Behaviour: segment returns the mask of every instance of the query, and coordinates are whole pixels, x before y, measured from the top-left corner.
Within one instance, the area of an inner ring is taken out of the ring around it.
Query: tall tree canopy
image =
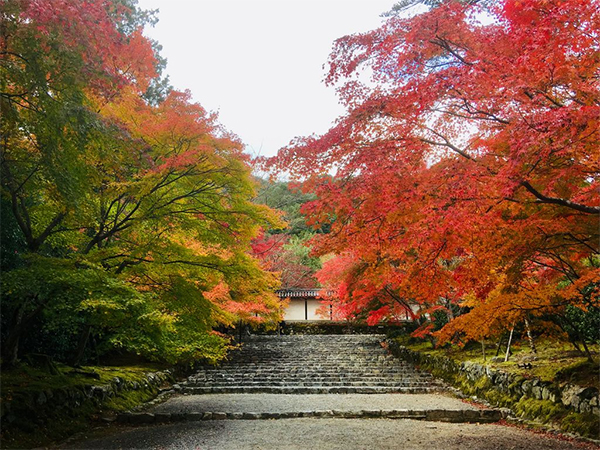
[[[299,139],[267,163],[275,170],[287,171],[305,182],[304,187],[318,196],[303,208],[315,226],[331,225],[331,233],[317,236],[314,241],[316,254],[337,253],[320,272],[321,283],[337,288],[341,309],[350,317],[367,312],[371,322],[411,312],[410,304],[420,304],[422,312],[445,308],[450,316],[452,302],[469,306],[470,312],[450,322],[439,335],[445,341],[461,335],[479,339],[497,332],[528,315],[555,314],[570,306],[585,310],[598,304],[599,256],[600,66],[600,12],[594,0],[506,0],[484,7],[476,2],[441,1],[426,12],[407,18],[393,13],[378,30],[337,39],[330,60],[326,83],[335,85],[348,111],[327,134]]]
[[[20,341],[35,335],[39,343],[55,334],[54,348],[63,347],[79,359],[91,334],[108,349],[120,347],[157,359],[179,362],[203,357],[220,358],[226,342],[210,332],[215,325],[276,320],[279,314],[274,289],[278,284],[274,275],[261,269],[258,259],[252,256],[250,244],[261,227],[274,227],[280,221],[270,208],[252,203],[255,188],[249,161],[238,138],[220,127],[214,116],[192,101],[188,92],[170,91],[167,80],[159,76],[165,62],[157,52],[159,45],[142,36],[143,27],[155,20],[152,13],[139,10],[134,0],[96,0],[77,2],[61,0],[6,0],[2,5],[0,86],[3,253],[2,281],[3,363],[15,361]]]

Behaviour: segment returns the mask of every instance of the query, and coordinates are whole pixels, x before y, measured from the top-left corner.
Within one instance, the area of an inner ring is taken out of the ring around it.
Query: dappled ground
[[[596,447],[578,442],[557,439],[551,436],[533,433],[517,428],[499,425],[458,424],[405,420],[371,419],[290,419],[286,420],[263,420],[257,421],[235,420],[192,422],[140,428],[123,428],[113,435],[84,440],[59,448],[64,449],[120,449],[124,448],[163,449],[236,450],[248,449],[273,450],[338,450],[369,449],[386,450],[399,449],[422,450],[440,449],[449,450],[560,450],[590,449]]]

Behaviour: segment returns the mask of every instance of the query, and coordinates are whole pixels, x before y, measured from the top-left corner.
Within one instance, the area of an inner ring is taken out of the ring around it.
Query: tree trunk
[[[514,327],[514,323],[511,329],[507,345],[507,347],[504,362],[507,362],[509,357],[513,334],[515,326]]]
[[[581,341],[583,346],[585,350],[585,353],[587,357],[588,361],[593,363],[594,361],[590,351],[584,338],[582,338]]]
[[[537,352],[531,330],[529,322],[527,318],[525,318],[525,323],[526,331],[530,345],[531,351],[532,353],[537,354]]]
[[[2,346],[2,365],[5,367],[9,367],[14,366],[17,361],[19,344],[20,333],[14,333],[12,329]]]
[[[571,328],[574,332],[575,336],[568,332],[563,326],[559,324],[559,325],[567,334],[571,342],[576,349],[583,355],[587,356],[588,361],[593,362],[593,358],[589,349],[585,341],[585,339],[578,331],[574,324],[569,320],[568,320],[566,316],[563,316],[563,320],[566,320],[569,324]],[[579,338],[585,350],[585,352],[582,351],[576,343],[577,338]]]
[[[27,299],[16,309],[12,322],[9,327],[9,331],[7,337],[3,343],[2,341],[2,366],[7,367],[13,366],[17,362],[20,338],[33,320],[44,308],[48,300],[43,302],[35,308],[32,312],[27,315],[25,315],[26,306],[31,302]],[[37,299],[36,295],[31,299]]]
[[[497,344],[497,350],[495,356],[496,357],[498,357],[501,349],[501,347],[505,337],[505,334],[502,334]]]
[[[85,325],[80,336],[78,343],[77,349],[75,354],[71,361],[71,366],[78,366],[81,361],[83,357],[91,331],[92,327],[91,325]]]
[[[97,342],[95,337],[92,333],[90,336],[90,342],[91,348],[95,357],[95,361],[96,365],[100,366],[100,355],[98,349]]]
[[[16,310],[11,324],[9,328],[8,336],[2,344],[2,360],[3,366],[13,366],[17,360],[20,335],[22,331],[21,328],[22,321],[27,301],[25,301]]]

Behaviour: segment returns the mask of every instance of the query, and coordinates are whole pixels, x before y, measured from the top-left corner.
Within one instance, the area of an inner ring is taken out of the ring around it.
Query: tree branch
[[[573,202],[569,200],[564,199],[555,197],[549,197],[543,194],[534,188],[530,183],[526,181],[522,181],[520,184],[529,192],[535,196],[541,204],[542,203],[554,204],[567,207],[575,210],[589,214],[600,214],[600,207],[590,206],[585,205]]]

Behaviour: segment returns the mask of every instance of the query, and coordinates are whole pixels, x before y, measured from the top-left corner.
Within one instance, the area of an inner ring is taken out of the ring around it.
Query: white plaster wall
[[[327,316],[324,317],[320,315],[317,315],[316,312],[318,308],[322,307],[320,300],[314,299],[309,299],[308,302],[308,320],[329,320],[329,317]]]
[[[288,305],[284,312],[284,320],[305,320],[305,306],[304,299],[295,299],[291,298]]]
[[[293,321],[305,321],[305,298],[291,298],[288,305],[284,311],[284,320]],[[317,314],[317,310],[322,307],[320,300],[314,299],[308,299],[308,320],[321,320],[326,321],[330,320],[329,316],[321,317],[323,316]]]

